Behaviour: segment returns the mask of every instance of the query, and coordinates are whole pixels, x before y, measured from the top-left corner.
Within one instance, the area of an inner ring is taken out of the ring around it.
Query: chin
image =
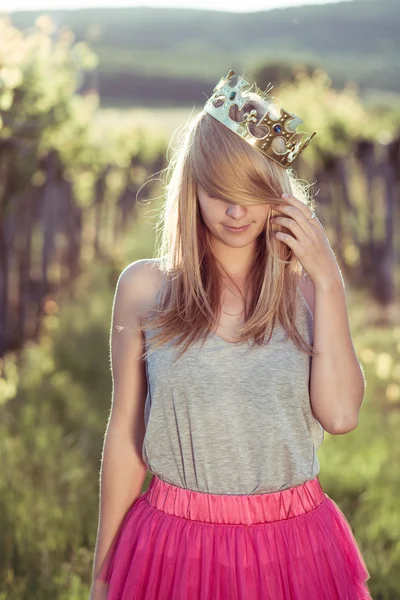
[[[248,245],[253,243],[255,239],[254,236],[248,237],[243,236],[242,239],[232,240],[233,239],[221,238],[219,239],[227,246],[234,248],[239,248],[248,246]]]

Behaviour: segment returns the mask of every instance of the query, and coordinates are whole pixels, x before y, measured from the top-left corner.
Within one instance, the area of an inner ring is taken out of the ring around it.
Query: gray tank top
[[[311,411],[309,384],[311,358],[296,348],[281,325],[276,323],[269,345],[251,347],[248,343],[232,344],[212,332],[201,347],[201,341],[192,345],[181,358],[174,361],[177,349],[172,346],[172,341],[150,353],[146,360],[148,391],[145,404],[145,434],[142,450],[143,458],[149,471],[167,482],[192,490],[216,494],[252,494],[279,491],[316,477],[320,467],[316,451],[324,439],[324,430]],[[298,288],[297,327],[310,344],[313,340],[313,315],[302,294]],[[153,332],[148,330],[145,334],[147,344]]]

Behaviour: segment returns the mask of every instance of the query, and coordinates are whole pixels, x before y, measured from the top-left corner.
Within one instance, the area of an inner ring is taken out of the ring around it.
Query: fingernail
[[[288,193],[284,193],[280,196],[284,198],[289,198],[290,196],[290,194]]]

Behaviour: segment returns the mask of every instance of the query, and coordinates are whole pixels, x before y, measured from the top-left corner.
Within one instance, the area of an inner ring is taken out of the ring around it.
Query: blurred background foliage
[[[353,340],[368,383],[358,429],[344,436],[327,435],[319,453],[322,485],[348,517],[371,574],[369,583],[374,600],[400,599],[400,484],[398,435],[400,414],[399,238],[399,133],[400,111],[398,78],[391,76],[398,62],[398,12],[393,1],[370,2],[357,0],[339,4],[272,11],[260,15],[150,9],[59,11],[51,16],[20,12],[0,21],[0,448],[0,600],[81,600],[88,597],[98,514],[98,480],[103,437],[110,408],[111,388],[108,340],[113,293],[119,273],[130,261],[154,255],[156,218],[164,196],[160,174],[168,159],[168,145],[179,127],[211,93],[216,81],[232,67],[265,88],[270,80],[276,84],[272,94],[303,117],[305,130],[319,133],[295,165],[295,172],[317,186],[317,208],[345,277]],[[334,24],[342,33],[328,44],[327,30]],[[276,62],[276,45],[288,46],[280,62]]]

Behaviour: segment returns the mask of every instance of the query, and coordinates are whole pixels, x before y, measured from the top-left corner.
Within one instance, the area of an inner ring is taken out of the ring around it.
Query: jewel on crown
[[[272,97],[268,93],[273,86],[268,86],[264,92],[254,84],[250,85],[248,81],[241,76],[237,75],[237,83],[231,85],[235,72],[231,69],[226,76],[221,78],[214,88],[212,96],[208,99],[204,107],[205,111],[222,123],[259,151],[285,168],[289,166],[294,160],[309,144],[312,138],[316,135],[315,131],[310,134],[295,129],[304,121],[293,113],[289,113],[283,109],[278,110],[272,102]],[[243,113],[243,121],[234,121],[229,114],[231,107],[236,105],[241,112],[246,103],[251,100],[250,93],[256,94],[266,107],[266,112],[259,120],[255,109]],[[265,132],[261,137],[254,134],[251,130],[254,126],[261,129]]]

